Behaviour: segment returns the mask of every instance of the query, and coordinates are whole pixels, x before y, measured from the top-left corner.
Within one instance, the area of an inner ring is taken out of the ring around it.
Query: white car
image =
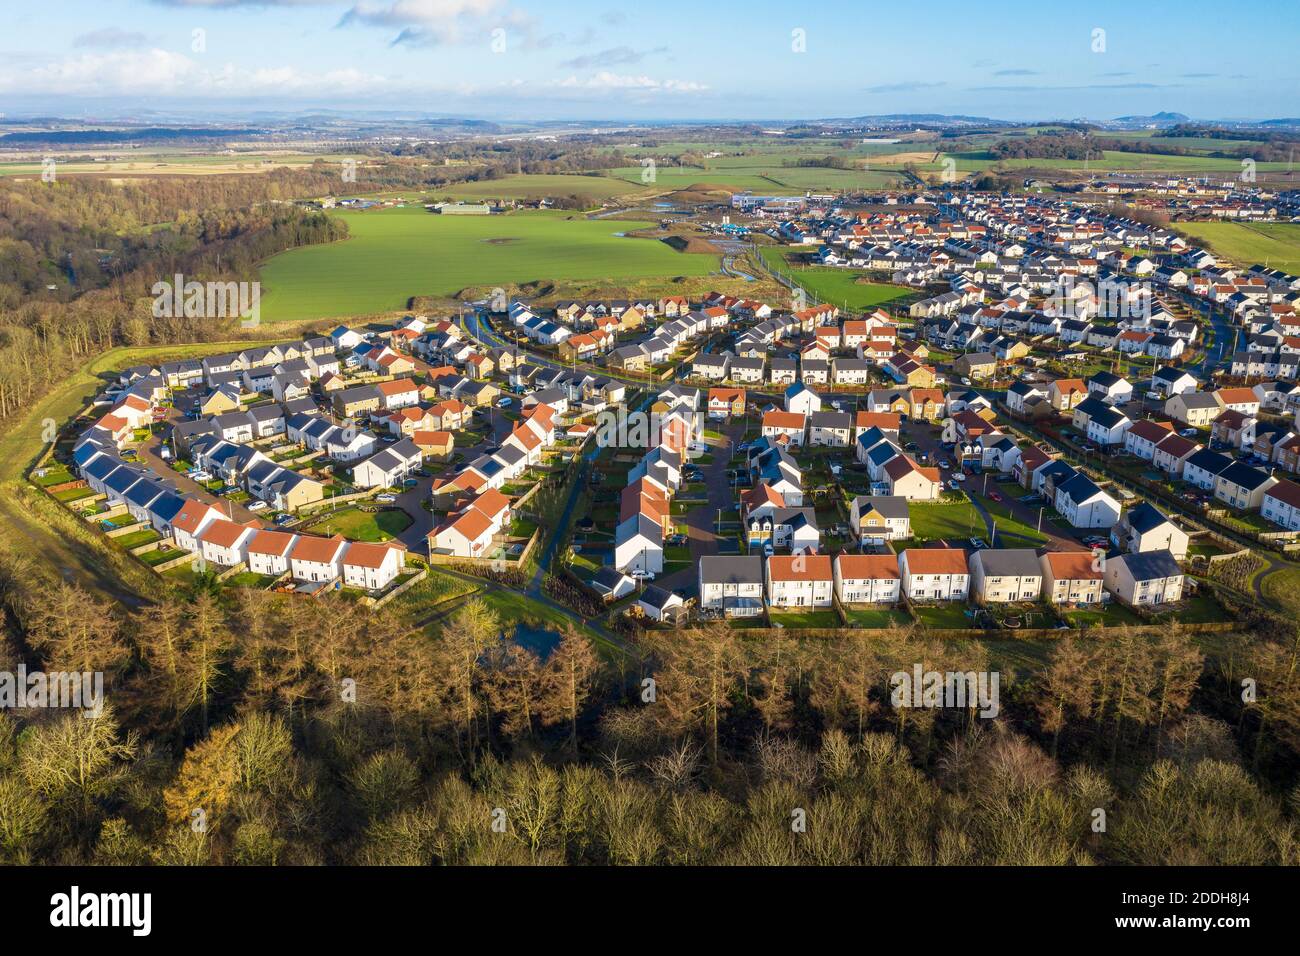
[[[382,503],[392,503],[397,500],[396,495],[389,493],[385,493],[376,496],[375,501]]]
[[[247,504],[247,509],[251,512],[255,512],[263,510],[268,507],[266,501],[257,500]]]
[[[655,576],[655,572],[639,569],[637,569],[630,572],[630,576],[639,580],[654,580]]]

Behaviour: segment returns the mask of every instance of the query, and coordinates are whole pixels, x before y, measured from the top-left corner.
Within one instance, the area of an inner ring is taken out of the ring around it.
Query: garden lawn
[[[849,625],[867,628],[887,628],[893,625],[904,626],[910,623],[911,619],[906,612],[896,608],[882,607],[844,605],[844,612]]]
[[[972,619],[966,615],[967,607],[965,601],[953,601],[934,605],[922,606],[914,606],[913,610],[918,620],[927,627],[938,629],[963,629],[972,627]]]
[[[1059,613],[1064,621],[1074,627],[1111,627],[1141,624],[1145,622],[1133,610],[1116,600],[1107,604],[1093,607],[1068,610],[1063,608]]]
[[[842,627],[838,614],[832,608],[812,609],[795,611],[775,608],[770,608],[769,613],[770,622],[774,625],[779,624],[786,628],[833,629]]]

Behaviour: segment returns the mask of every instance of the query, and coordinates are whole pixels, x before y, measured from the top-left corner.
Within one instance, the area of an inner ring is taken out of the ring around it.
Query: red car
[[[988,497],[991,501],[996,502],[1001,502],[1002,498],[1000,494],[996,491],[992,491],[988,493]]]

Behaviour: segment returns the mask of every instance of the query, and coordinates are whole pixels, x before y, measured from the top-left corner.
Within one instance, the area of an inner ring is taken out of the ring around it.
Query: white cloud
[[[661,80],[645,75],[618,74],[608,71],[600,71],[584,79],[572,75],[552,84],[558,88],[599,91],[604,90],[631,90],[645,92],[688,93],[706,92],[710,87],[693,81],[672,79]]]
[[[212,70],[182,54],[162,49],[86,54],[25,70],[0,68],[0,92],[18,94],[110,96],[117,95],[183,96],[228,95],[362,95],[382,92],[390,87],[389,79],[349,68],[320,73],[305,73],[292,67],[247,69],[228,64]]]
[[[26,67],[11,63],[0,65],[0,94],[111,97],[115,96],[182,97],[257,97],[305,100],[441,94],[467,99],[493,98],[504,94],[524,98],[566,97],[632,99],[705,93],[709,86],[690,80],[600,71],[587,76],[572,75],[555,80],[521,79],[479,85],[469,82],[448,84],[370,73],[352,67],[313,72],[290,66],[246,68],[229,63],[213,67],[178,52],[157,49],[84,52],[60,61]]]
[[[462,43],[484,38],[492,28],[511,26],[523,30],[528,22],[521,15],[508,9],[500,0],[360,0],[343,14],[338,26],[359,24],[399,30],[393,45],[403,44],[424,45]]]

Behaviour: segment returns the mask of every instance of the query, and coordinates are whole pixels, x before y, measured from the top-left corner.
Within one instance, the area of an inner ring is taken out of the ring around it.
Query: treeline
[[[1068,132],[1044,132],[1036,135],[999,140],[989,151],[997,159],[1049,159],[1096,160],[1102,158],[1104,151],[1119,151],[1152,155],[1189,156],[1234,159],[1250,158],[1260,162],[1288,161],[1293,158],[1296,140],[1285,134],[1260,134],[1269,142],[1253,143],[1233,149],[1207,151],[1203,149],[1153,142],[1146,139],[1109,137]],[[1206,135],[1212,138],[1239,139],[1245,136],[1210,136],[1215,130],[1196,132],[1195,128],[1175,127],[1161,136],[1185,136]]]
[[[827,155],[820,157],[811,157],[785,161],[784,166],[806,168],[851,169],[857,169],[856,162],[850,157]]]
[[[1300,736],[1294,633],[1226,637],[1210,662],[1177,627],[1155,638],[1127,630],[1054,644],[1034,676],[1003,681],[999,716],[985,720],[969,707],[901,708],[890,701],[890,676],[899,671],[985,671],[992,666],[981,643],[940,641],[903,629],[879,638],[844,632],[816,640],[746,636],[723,628],[654,633],[623,653],[599,654],[589,639],[570,629],[545,661],[506,639],[492,611],[477,599],[459,605],[432,636],[384,608],[372,613],[340,600],[304,601],[253,591],[220,592],[202,578],[190,593],[125,616],[72,586],[48,583],[30,557],[4,555],[0,571],[8,638],[0,666],[105,671],[107,709],[97,720],[43,709],[0,717],[0,861],[18,863],[358,863],[1293,864],[1300,861],[1295,758]],[[1248,677],[1258,695],[1243,701],[1240,688]]]

